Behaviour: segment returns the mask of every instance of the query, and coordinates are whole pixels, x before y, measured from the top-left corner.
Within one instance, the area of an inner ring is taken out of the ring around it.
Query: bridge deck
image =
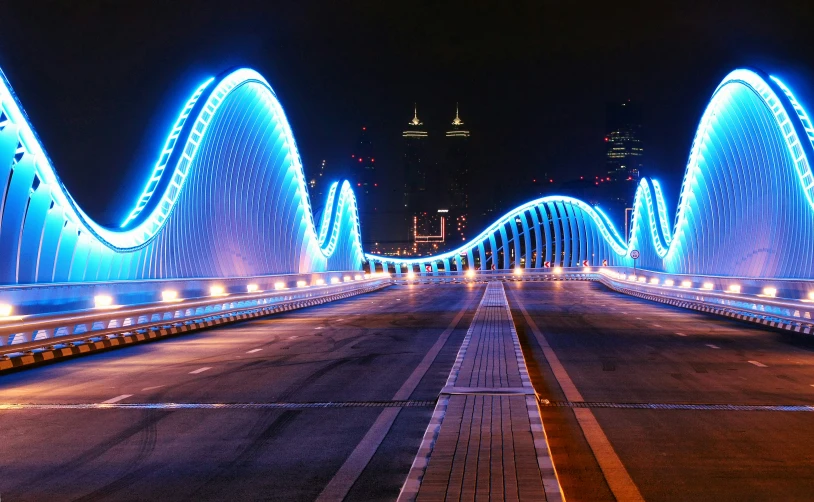
[[[489,284],[454,365],[407,481],[402,491],[400,500],[558,500],[562,498],[549,456],[536,402],[512,320],[502,283],[494,282]]]

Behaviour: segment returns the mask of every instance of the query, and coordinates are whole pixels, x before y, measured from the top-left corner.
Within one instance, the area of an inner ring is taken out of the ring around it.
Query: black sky
[[[660,177],[674,200],[698,119],[715,86],[727,72],[739,66],[755,66],[786,76],[797,92],[807,95],[814,86],[814,2],[545,2],[423,2],[308,2],[230,1],[226,2],[62,1],[25,0],[0,2],[0,65],[19,96],[66,186],[88,213],[105,223],[117,223],[131,206],[157,156],[160,145],[183,100],[200,80],[235,66],[251,66],[267,77],[287,111],[307,172],[315,169],[323,158],[335,166],[348,158],[362,124],[368,127],[377,152],[378,170],[401,174],[401,133],[416,100],[421,118],[432,131],[443,131],[460,101],[462,117],[471,131],[480,166],[474,203],[481,203],[499,185],[504,208],[522,201],[524,183],[547,172],[558,181],[602,171],[605,102],[630,98],[643,103],[647,175]]]

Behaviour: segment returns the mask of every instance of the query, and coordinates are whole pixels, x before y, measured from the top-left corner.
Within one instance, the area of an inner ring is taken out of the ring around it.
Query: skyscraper
[[[421,121],[417,118],[417,106],[414,106],[414,118],[408,122],[408,128],[402,132],[404,140],[404,184],[403,203],[406,216],[406,230],[408,239],[413,242],[415,233],[414,216],[427,210],[426,204],[427,176],[427,148],[428,134]]]
[[[372,143],[368,135],[367,128],[362,126],[359,138],[354,149],[354,152],[351,156],[351,179],[354,184],[357,197],[371,194],[374,188],[378,187],[378,181],[376,177],[375,162]]]
[[[622,103],[607,104],[606,113],[606,162],[608,175],[617,180],[625,180],[629,177],[637,181],[642,170],[644,150],[641,138],[641,108],[636,104],[628,100]]]
[[[348,178],[351,183],[357,198],[358,210],[362,224],[361,227],[363,244],[368,245],[373,241],[373,236],[380,234],[382,224],[377,217],[379,198],[379,184],[375,166],[376,161],[373,151],[373,144],[369,136],[367,127],[361,127],[359,138],[356,142],[351,155]]]
[[[456,115],[451,123],[452,128],[445,133],[446,155],[445,169],[448,174],[449,190],[449,214],[450,224],[447,228],[447,233],[452,241],[462,241],[466,239],[466,229],[468,216],[470,179],[469,164],[469,142],[470,132],[463,128],[464,122],[460,119],[458,106],[456,103]]]

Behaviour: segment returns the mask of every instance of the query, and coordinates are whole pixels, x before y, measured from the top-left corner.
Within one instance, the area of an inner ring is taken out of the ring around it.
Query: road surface
[[[67,361],[0,377],[0,403],[27,403],[29,407],[0,411],[0,497],[4,500],[236,500],[243,499],[310,500],[345,493],[353,500],[393,500],[403,483],[484,287],[446,286],[394,286],[375,293],[253,321]],[[232,407],[174,409],[170,403],[233,403]],[[152,409],[104,408],[94,404],[107,402],[116,407],[140,402],[156,404]],[[298,407],[297,403],[340,403],[317,408]],[[291,403],[289,408],[262,408],[270,404]],[[385,406],[395,399],[407,402],[400,407]],[[35,409],[37,405],[63,405],[53,409]]]
[[[624,490],[631,481],[645,500],[811,500],[814,486],[814,413],[795,411],[725,411],[712,406],[698,406],[691,410],[671,409],[672,405],[814,405],[814,338],[765,328],[635,298],[610,291],[597,282],[529,282],[507,284],[507,293],[535,387],[542,398],[558,404],[567,398],[519,306],[525,309],[573,383],[570,393],[578,392],[589,408],[543,407],[543,418],[567,500],[612,500],[611,481]],[[586,435],[574,414],[591,411],[601,432],[591,429]],[[611,472],[612,481],[603,479],[600,463],[612,466],[614,454],[629,475],[627,481],[617,469]],[[618,404],[667,404],[666,409],[618,409]],[[594,454],[589,441],[599,441],[604,434],[611,447]]]

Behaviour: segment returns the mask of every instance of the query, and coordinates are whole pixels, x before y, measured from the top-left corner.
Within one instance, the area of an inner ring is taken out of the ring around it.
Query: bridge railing
[[[277,288],[269,291],[256,290],[251,292],[231,293],[218,288],[210,296],[193,298],[172,298],[165,301],[134,305],[121,305],[109,304],[90,309],[58,313],[10,316],[0,318],[0,355],[25,351],[57,344],[65,344],[90,339],[143,331],[159,327],[177,326],[244,312],[253,312],[263,309],[272,311],[281,306],[298,306],[310,304],[315,300],[328,300],[375,289],[391,283],[389,277],[381,275],[367,276],[347,274],[331,283],[311,286],[304,284],[290,288],[277,283]]]

